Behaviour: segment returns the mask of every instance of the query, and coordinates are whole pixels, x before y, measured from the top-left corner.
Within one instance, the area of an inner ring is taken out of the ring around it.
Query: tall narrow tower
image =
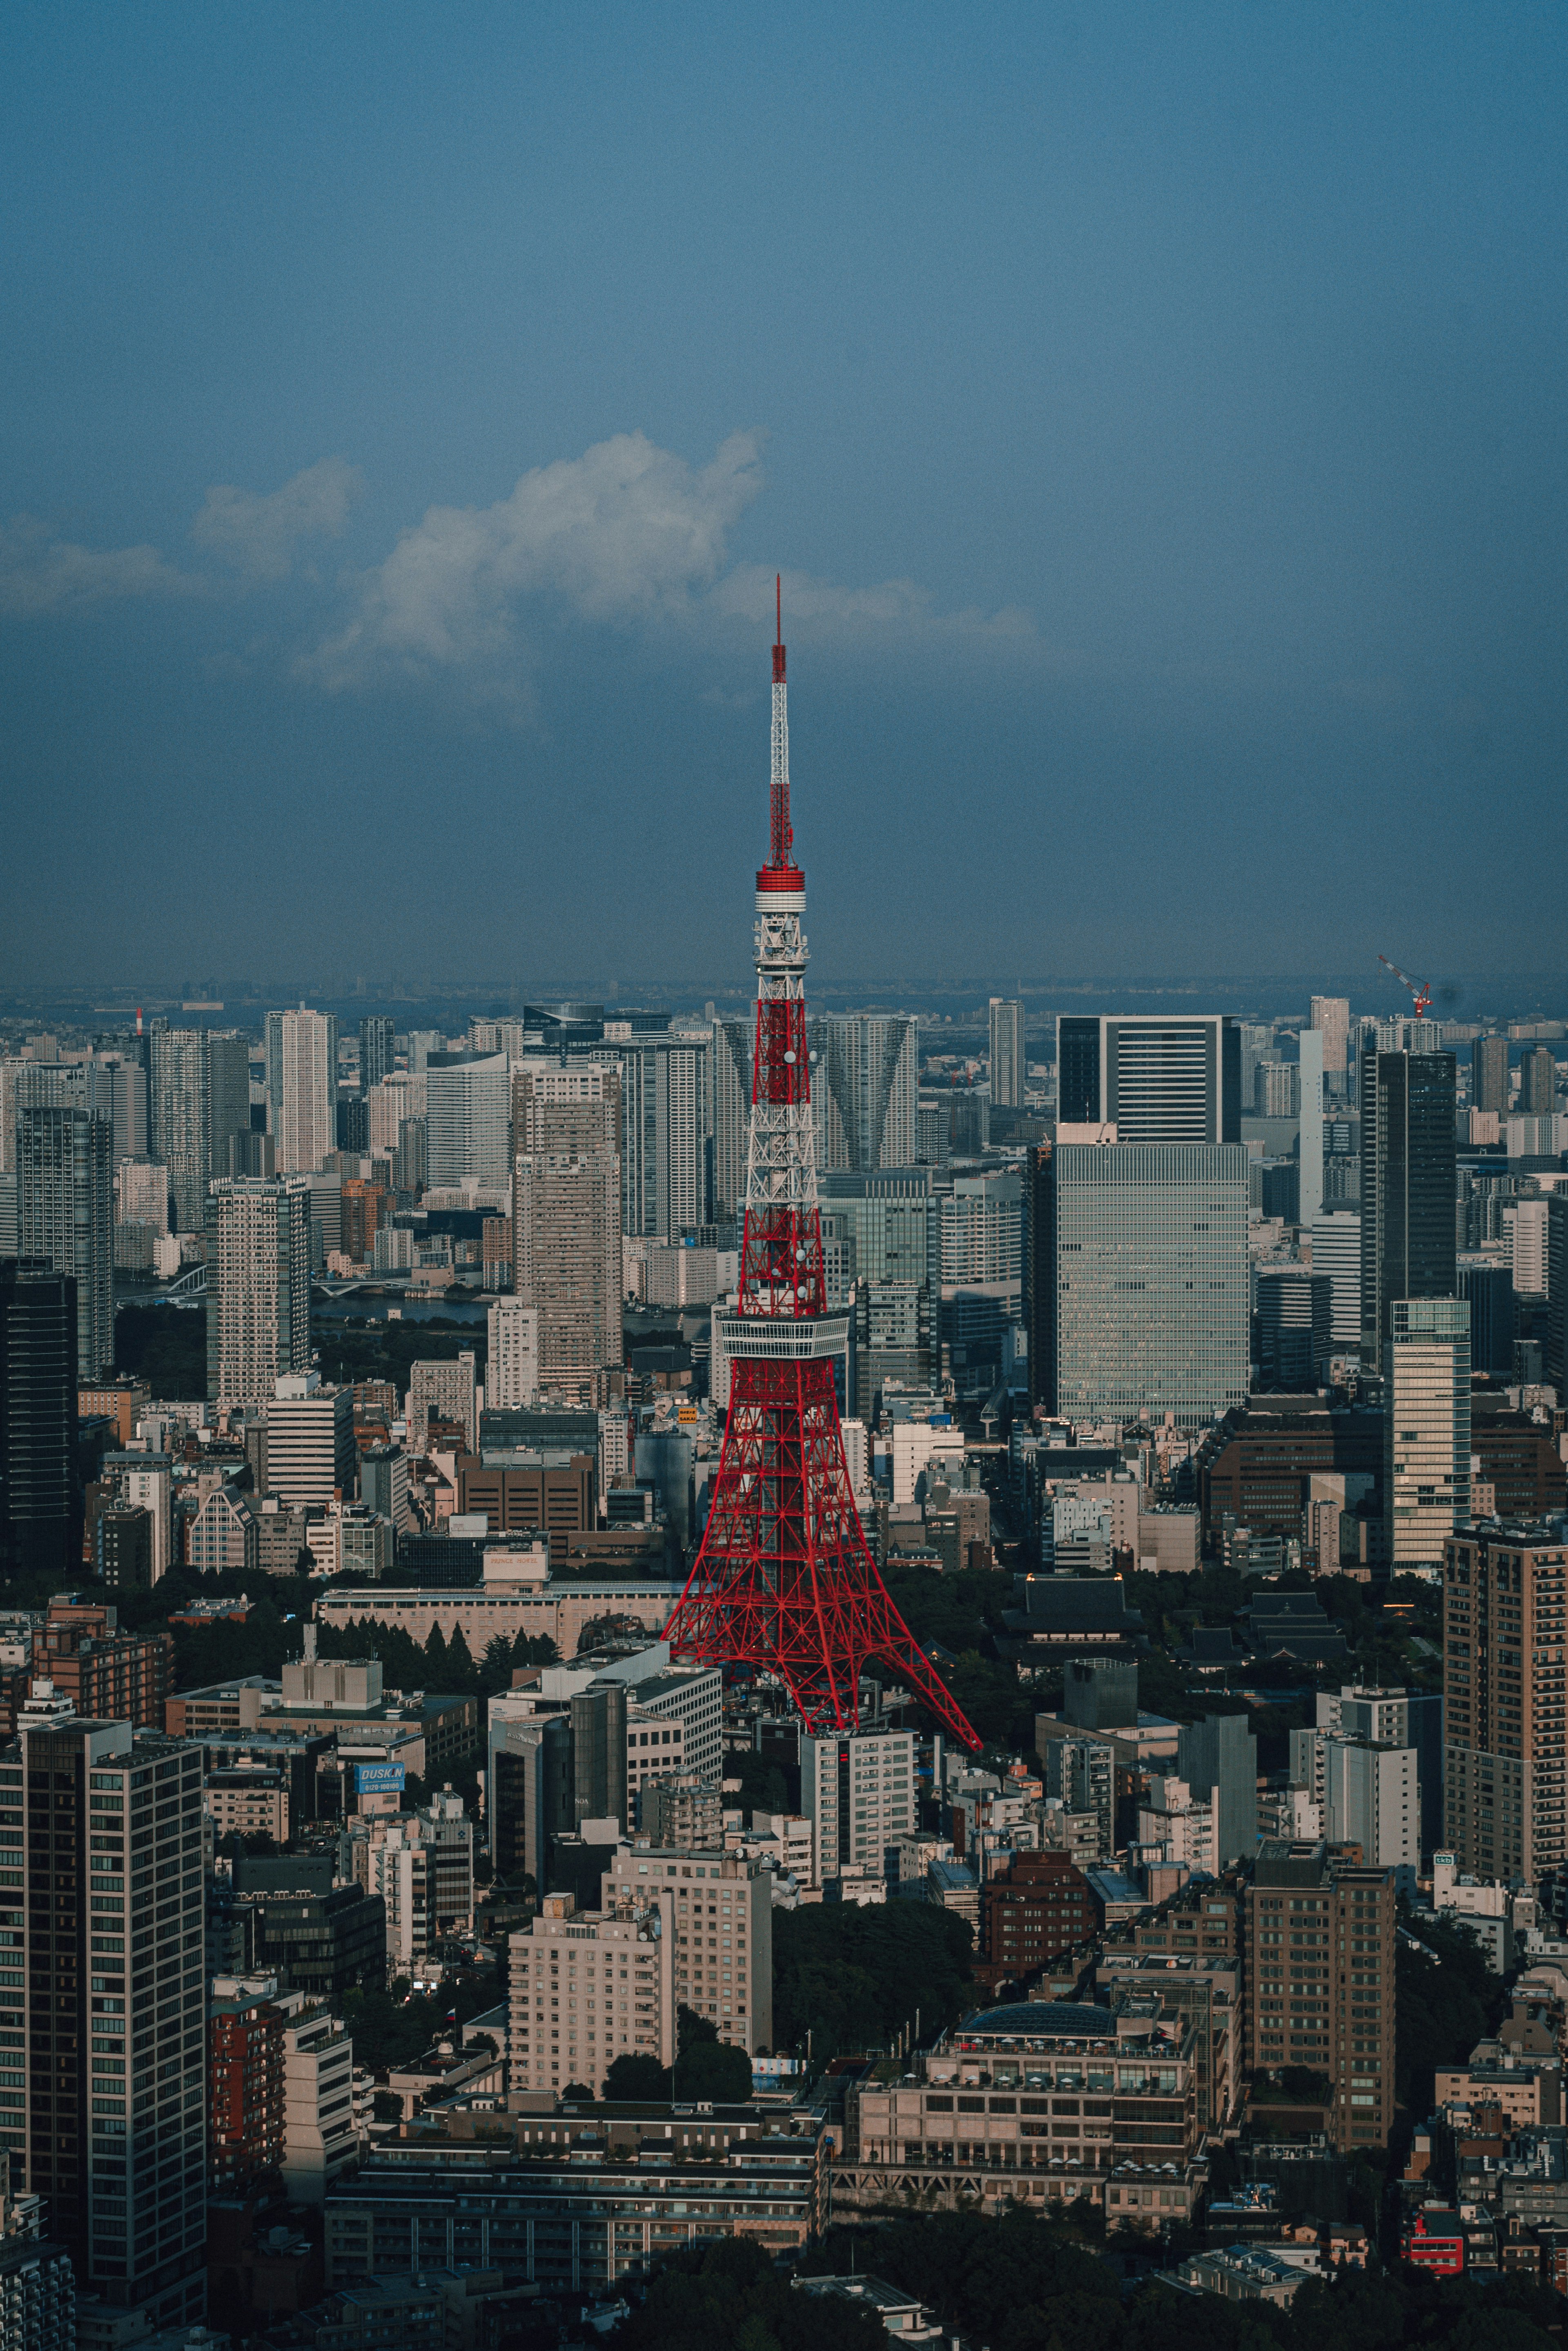
[[[757,1007],[738,1311],[724,1336],[732,1368],[728,1418],[704,1541],[665,1635],[677,1656],[747,1664],[779,1675],[812,1731],[835,1732],[856,1726],[861,1670],[873,1659],[890,1667],[950,1732],[973,1750],[981,1744],[887,1594],[863,1538],[843,1447],[832,1361],[846,1342],[846,1317],[827,1314],[816,1187],[805,999],[805,876],[792,858],[785,669],[781,611],[774,660],[769,862],[756,874]]]

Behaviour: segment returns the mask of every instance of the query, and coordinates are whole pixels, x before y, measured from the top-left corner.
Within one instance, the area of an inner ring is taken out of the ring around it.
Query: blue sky
[[[13,6],[1,31],[0,776],[8,874],[3,975],[153,985],[177,973],[673,976],[731,983],[748,961],[748,879],[764,842],[768,580],[784,571],[797,831],[823,977],[1354,969],[1383,951],[1422,972],[1559,969],[1563,811],[1565,16],[1554,7],[420,7]]]

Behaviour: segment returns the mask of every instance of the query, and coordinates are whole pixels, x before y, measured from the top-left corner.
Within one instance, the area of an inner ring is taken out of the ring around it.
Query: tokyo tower
[[[981,1744],[892,1604],[865,1543],[845,1456],[832,1360],[846,1344],[846,1317],[826,1313],[805,1010],[805,875],[794,861],[789,807],[787,709],[781,594],[774,653],[769,862],[756,875],[755,956],[758,992],[738,1313],[727,1319],[723,1343],[731,1364],[729,1411],[704,1540],[664,1635],[675,1656],[749,1665],[779,1677],[811,1731],[833,1735],[857,1727],[860,1673],[874,1659],[891,1668],[950,1734],[973,1750]]]

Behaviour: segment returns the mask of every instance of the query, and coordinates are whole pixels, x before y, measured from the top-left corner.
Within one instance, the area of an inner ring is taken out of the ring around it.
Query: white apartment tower
[[[594,1402],[606,1370],[622,1364],[621,1106],[619,1071],[604,1066],[552,1067],[526,1064],[514,1077],[513,1102],[514,1183],[513,1217],[515,1295],[538,1311],[539,1381],[544,1393]]]
[[[801,1739],[801,1812],[813,1824],[818,1884],[839,1876],[846,1866],[883,1872],[887,1846],[916,1827],[913,1733],[889,1730]]]
[[[487,1310],[488,1344],[484,1392],[486,1406],[491,1409],[525,1407],[535,1403],[539,1387],[538,1310],[514,1296],[500,1299]]]
[[[337,1019],[303,1008],[267,1015],[266,1032],[268,1082],[276,1146],[276,1166],[282,1174],[316,1170],[336,1148]]]
[[[308,1186],[296,1178],[242,1178],[214,1182],[206,1203],[208,1399],[223,1408],[265,1405],[276,1393],[280,1375],[306,1372],[310,1354],[310,1195]]]
[[[1385,1502],[1388,1521],[1389,1575],[1415,1571],[1437,1581],[1447,1539],[1469,1518],[1471,1447],[1469,1311],[1469,1302],[1449,1297],[1392,1301],[1389,1341],[1385,1352]]]

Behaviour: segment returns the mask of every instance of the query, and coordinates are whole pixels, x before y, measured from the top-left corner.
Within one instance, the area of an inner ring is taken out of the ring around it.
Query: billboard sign
[[[405,1783],[405,1766],[400,1763],[362,1764],[356,1765],[357,1790],[360,1795],[369,1793],[401,1792]]]

